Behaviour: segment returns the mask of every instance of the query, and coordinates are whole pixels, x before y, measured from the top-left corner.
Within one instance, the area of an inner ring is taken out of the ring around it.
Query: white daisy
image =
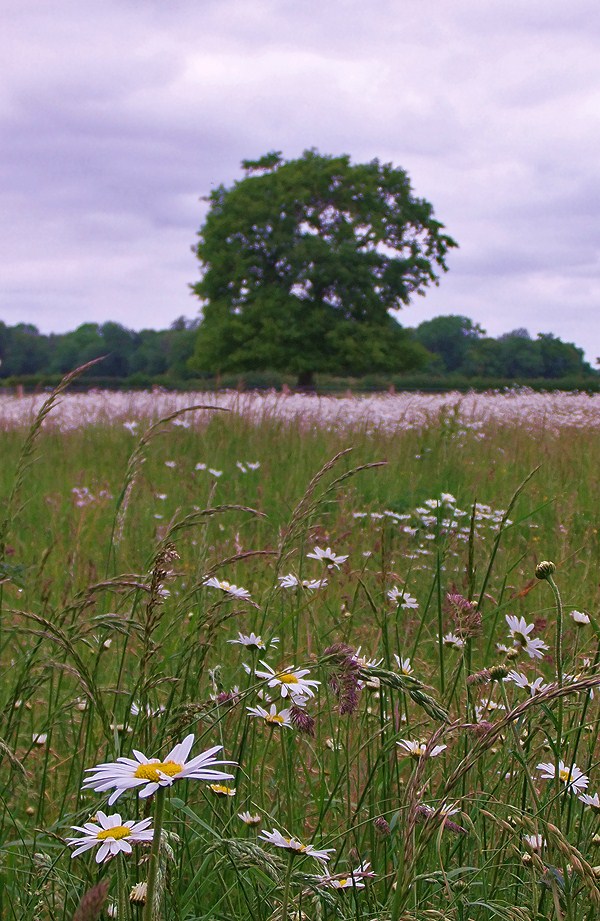
[[[560,781],[564,784],[569,792],[577,794],[589,786],[589,778],[574,764],[569,767],[561,760],[558,767],[558,776]],[[540,763],[536,765],[536,769],[540,771],[543,778],[548,779],[554,779],[556,775],[556,768],[554,763]]]
[[[230,644],[238,644],[249,648],[265,650],[268,645],[277,645],[279,642],[279,637],[273,637],[266,644],[260,635],[256,635],[253,631],[248,635],[243,634],[239,631],[237,639],[226,641]]]
[[[313,689],[320,685],[320,681],[304,678],[310,673],[309,669],[296,669],[292,666],[276,673],[266,662],[260,659],[260,664],[264,666],[267,671],[255,670],[256,677],[266,680],[269,688],[279,687],[282,697],[300,698],[308,696],[312,698],[315,694]]]
[[[395,586],[387,592],[387,598],[405,610],[412,609],[418,609],[419,605],[416,599],[402,588]]]
[[[600,798],[598,792],[591,795],[587,793],[583,793],[578,797],[580,801],[590,808],[596,813],[600,813]]]
[[[278,580],[282,588],[295,588],[300,586],[303,588],[310,590],[316,590],[324,587],[328,584],[328,580],[324,578],[317,580],[300,580],[292,573],[283,576],[279,576]]]
[[[259,825],[263,818],[259,815],[253,815],[248,811],[244,811],[241,813],[237,814],[238,819],[247,825],[251,827]]]
[[[232,597],[244,600],[252,600],[249,591],[244,588],[239,587],[224,580],[220,580],[215,577],[210,577],[203,582],[205,586],[219,589]]]
[[[122,793],[129,789],[140,787],[139,796],[143,798],[151,795],[162,786],[171,786],[175,780],[188,778],[210,781],[231,779],[233,775],[212,768],[216,765],[236,763],[216,760],[213,756],[223,748],[220,744],[187,761],[195,737],[190,733],[183,742],[176,744],[163,761],[157,758],[150,759],[137,750],[133,750],[134,758],[120,757],[114,763],[103,763],[86,770],[92,774],[84,780],[83,788],[102,793],[114,787],[114,792],[109,796],[108,804],[112,805]]]
[[[405,675],[409,675],[413,673],[413,669],[411,664],[411,660],[409,657],[405,658],[400,657],[398,654],[394,653],[394,657],[396,661],[399,670],[401,674]]]
[[[309,855],[320,861],[326,862],[330,860],[330,854],[335,852],[333,848],[319,850],[310,845],[304,845],[298,839],[284,837],[279,831],[273,830],[272,832],[262,831],[259,836],[261,838],[274,846],[284,849],[292,853]]]
[[[247,466],[249,470],[254,471],[260,468],[261,465],[260,462],[247,462]]]
[[[216,795],[220,797],[232,797],[236,795],[236,788],[223,784],[212,783],[214,784],[209,784],[208,788]]]
[[[348,555],[338,555],[333,552],[330,547],[325,548],[324,550],[317,546],[316,546],[312,553],[308,553],[306,557],[315,559],[325,563],[328,569],[336,568],[339,569],[342,563],[343,563],[348,559]]]
[[[414,740],[408,740],[404,739],[397,742],[396,743],[399,747],[404,748],[405,752],[413,758],[418,759],[425,755],[428,743],[426,741]],[[436,757],[448,747],[445,745],[436,745],[428,753],[428,757]]]
[[[543,836],[539,834],[535,834],[531,835],[526,834],[522,837],[524,841],[531,850],[538,853],[542,851],[542,849],[546,847],[547,843]]]
[[[370,869],[370,863],[366,862],[353,870],[347,875],[340,874],[332,877],[327,871],[324,875],[315,878],[320,886],[336,889],[359,888],[365,888],[364,878],[371,877],[375,875]]]
[[[588,625],[590,622],[590,617],[584,612],[574,610],[569,613],[574,622],[579,626]]]
[[[75,848],[71,856],[75,857],[88,850],[99,845],[99,849],[95,857],[97,864],[121,852],[128,854],[132,852],[132,844],[141,843],[151,843],[154,832],[151,826],[151,818],[137,822],[130,820],[123,822],[120,814],[107,815],[99,810],[95,817],[97,824],[91,821],[82,826],[72,826],[73,830],[82,832],[82,837],[67,838],[67,843]]]
[[[545,684],[542,677],[537,677],[532,683],[524,673],[513,670],[512,669],[503,680],[506,682],[511,682],[523,689],[528,691],[532,697],[541,692],[549,687],[549,685]]]
[[[535,639],[529,636],[534,629],[534,624],[528,624],[523,617],[517,617],[513,615],[506,615],[506,621],[509,628],[510,635],[513,639],[514,644],[525,651],[532,658],[542,658],[545,651],[549,648],[541,639]]]
[[[255,707],[248,707],[246,708],[250,715],[262,719],[268,725],[283,728],[292,728],[291,713],[290,709],[284,709],[278,712],[275,704],[271,704],[269,712],[259,705]]]
[[[465,645],[465,640],[453,632],[449,632],[442,637],[442,644],[447,647],[457,649],[462,649]]]

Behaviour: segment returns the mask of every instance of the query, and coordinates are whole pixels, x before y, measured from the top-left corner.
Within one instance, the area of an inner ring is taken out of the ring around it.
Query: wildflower
[[[550,561],[542,561],[536,566],[535,571],[535,575],[537,579],[542,580],[547,579],[552,576],[556,569],[556,565]]]
[[[378,659],[370,659],[365,656],[361,656],[360,653],[362,646],[359,646],[351,657],[358,667],[363,669],[376,668],[383,662],[383,658]]]
[[[71,856],[75,857],[88,850],[99,845],[99,849],[95,857],[97,864],[121,852],[128,854],[132,852],[132,844],[141,843],[152,843],[153,831],[150,818],[137,822],[130,820],[123,822],[120,814],[107,815],[99,810],[95,817],[97,824],[91,821],[82,826],[72,826],[73,830],[84,833],[82,837],[67,838],[67,843],[75,848]]]
[[[445,745],[437,745],[427,752],[427,747],[428,743],[425,741],[403,739],[395,743],[406,751],[405,752],[413,758],[418,760],[426,754],[430,757],[436,757],[448,747]]]
[[[173,460],[167,460],[169,461],[165,461],[165,466],[172,469],[176,467],[177,465],[175,461]]]
[[[260,462],[247,462],[247,466],[249,470],[254,471],[260,468],[261,465]]]
[[[147,882],[143,881],[135,884],[132,888],[129,895],[129,900],[132,904],[141,905],[145,905],[147,894]]]
[[[274,727],[287,728],[292,728],[291,714],[289,709],[285,709],[278,712],[275,704],[271,704],[269,712],[259,705],[255,707],[246,707],[251,716],[261,718],[266,724]]]
[[[383,838],[391,836],[391,828],[389,822],[382,816],[378,816],[373,822],[374,827],[377,833]]]
[[[398,654],[394,653],[394,657],[396,661],[399,670],[401,674],[407,676],[413,673],[413,669],[411,663],[410,657],[405,658],[401,658]]]
[[[48,733],[32,733],[32,742],[37,745],[42,746],[46,745],[48,737]]]
[[[326,564],[328,569],[339,569],[342,563],[343,563],[348,559],[348,555],[336,555],[329,546],[324,550],[317,546],[316,546],[312,553],[308,553],[307,557],[322,561]]]
[[[222,476],[223,471],[212,468],[208,468],[208,472],[215,477],[218,478]]]
[[[296,669],[292,666],[279,672],[275,672],[266,662],[260,659],[260,664],[264,666],[267,671],[256,670],[256,677],[267,680],[267,686],[271,688],[279,687],[282,698],[289,696],[293,699],[298,697],[315,696],[314,688],[320,685],[320,681],[304,678],[310,673],[309,669]]]
[[[506,615],[506,621],[509,628],[510,635],[513,639],[515,645],[522,649],[532,658],[542,658],[544,652],[549,648],[542,640],[532,638],[529,634],[534,630],[534,624],[528,624],[523,617],[517,617],[513,615]]]
[[[590,622],[590,617],[584,612],[574,610],[569,613],[574,622],[579,626],[588,625]]]
[[[395,603],[404,610],[413,609],[418,609],[419,605],[416,599],[411,595],[396,586],[395,586],[387,592],[388,599]]]
[[[539,834],[535,834],[531,835],[526,834],[523,836],[523,840],[532,851],[539,853],[541,852],[543,848],[547,846],[547,843],[543,836]]]
[[[279,576],[278,579],[281,588],[293,588],[301,586],[303,588],[309,590],[315,590],[326,587],[329,581],[325,578],[317,580],[300,580],[292,573],[283,576]]]
[[[205,586],[219,589],[232,597],[244,600],[251,600],[250,593],[245,588],[239,587],[224,580],[220,580],[215,577],[210,577],[203,582]]]
[[[314,728],[315,722],[314,718],[305,711],[305,702],[303,698],[294,698],[290,708],[290,718],[293,726],[299,732],[310,736],[314,736]]]
[[[541,692],[547,689],[550,685],[544,684],[542,677],[538,677],[532,682],[528,679],[526,675],[515,670],[511,670],[504,680],[515,684],[519,687],[528,691],[532,697]]]
[[[260,815],[253,815],[248,811],[244,811],[244,812],[237,814],[238,819],[248,826],[253,827],[257,826],[261,823],[262,819]]]
[[[581,802],[588,807],[592,809],[594,813],[600,813],[600,798],[598,792],[591,795],[587,793],[583,793],[578,797]]]
[[[204,463],[198,462],[195,466],[195,470],[202,471],[203,471],[207,469],[207,465]]]
[[[231,764],[235,762],[215,760],[214,755],[222,749],[221,745],[215,746],[188,761],[187,759],[194,741],[194,736],[190,733],[183,742],[176,744],[163,761],[157,758],[149,759],[139,751],[133,750],[134,758],[120,757],[113,763],[103,763],[86,770],[92,774],[84,780],[83,788],[102,793],[114,787],[114,791],[107,802],[111,806],[124,791],[137,787],[143,787],[138,794],[142,798],[150,796],[161,787],[172,785],[175,780],[188,778],[210,781],[231,779],[233,775],[219,770],[213,770],[214,765]]]
[[[366,862],[353,870],[347,875],[339,874],[333,877],[328,873],[316,878],[319,885],[335,889],[358,888],[366,887],[362,879],[376,876],[370,869],[370,862]]]
[[[449,632],[442,637],[442,644],[447,647],[457,649],[462,649],[465,645],[465,641],[455,633]]]
[[[247,473],[247,468],[242,462],[238,461],[236,461],[236,466],[240,471],[240,472],[244,474]]]
[[[264,831],[260,833],[259,837],[276,847],[282,848],[294,854],[304,854],[312,857],[319,861],[326,862],[330,860],[330,854],[335,852],[333,848],[319,850],[310,845],[304,845],[298,839],[284,837],[280,832],[274,830],[271,832]]]
[[[266,650],[267,645],[277,645],[279,642],[279,637],[274,637],[266,644],[260,635],[256,635],[253,631],[248,635],[243,634],[239,631],[237,639],[226,641],[230,644],[238,644],[249,648]]]
[[[220,797],[232,797],[236,795],[236,788],[223,784],[212,783],[214,784],[209,784],[209,789],[216,795]]]
[[[589,778],[574,764],[569,767],[561,760],[558,767],[558,777],[561,782],[565,784],[566,788],[569,792],[577,794],[589,786]],[[552,763],[540,763],[536,765],[536,769],[540,771],[543,778],[548,779],[554,779],[556,775],[556,766]]]

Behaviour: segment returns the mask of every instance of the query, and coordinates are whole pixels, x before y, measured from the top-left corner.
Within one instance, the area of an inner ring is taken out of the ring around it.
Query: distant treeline
[[[153,382],[167,385],[199,379],[199,374],[193,367],[196,336],[200,321],[180,317],[168,329],[159,331],[147,329],[136,332],[114,322],[83,324],[73,331],[62,334],[42,334],[34,325],[21,323],[11,327],[0,321],[0,378],[10,383],[26,378],[28,383],[61,375],[94,358],[106,356],[102,364],[95,369],[104,381],[128,382],[133,386],[146,386]],[[410,372],[401,365],[390,374],[373,376],[379,386],[392,385],[399,389],[405,379],[408,387],[417,374],[422,387],[429,382],[436,388],[461,382],[463,386],[472,381],[477,388],[485,380],[503,383],[513,381],[539,386],[542,381],[555,382],[568,378],[576,386],[579,381],[586,386],[594,384],[600,375],[584,360],[583,350],[549,333],[532,338],[525,329],[518,329],[496,338],[488,337],[479,326],[463,316],[441,316],[422,323],[415,329],[406,331],[421,356],[420,367],[415,368],[414,357]],[[270,374],[266,368],[238,377],[258,380],[284,381],[284,375]],[[217,370],[212,374],[203,375],[209,383],[219,381]]]

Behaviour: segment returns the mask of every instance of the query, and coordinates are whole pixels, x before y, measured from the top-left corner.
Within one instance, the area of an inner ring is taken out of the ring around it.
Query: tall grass
[[[235,412],[187,413],[133,435],[119,423],[96,424],[60,433],[35,420],[29,433],[5,431],[0,484],[7,508],[3,532],[0,715],[0,918],[23,920],[106,917],[170,919],[457,919],[596,919],[600,910],[598,800],[586,806],[578,793],[596,794],[599,780],[597,734],[600,634],[598,623],[597,434],[574,427],[465,426],[452,411],[426,426],[402,432],[356,425],[341,431],[266,415],[259,423]],[[81,788],[88,768],[138,751],[161,760],[191,732],[196,737],[190,757],[220,744],[233,776],[215,793],[204,780],[180,780],[144,800],[131,790],[107,808],[108,794]],[[134,845],[131,855],[96,864],[94,850],[73,859],[66,840],[100,810],[137,821],[155,815],[159,803],[165,812],[153,846]],[[278,677],[306,668],[316,696],[281,698],[281,681],[269,687],[269,669]],[[129,890],[151,873],[152,904],[129,902]],[[294,725],[282,726],[248,712],[274,704]],[[541,559],[557,563],[552,583],[534,574]],[[509,630],[508,615],[535,626],[525,637]],[[262,638],[260,650],[230,642],[253,631]],[[251,599],[207,584],[209,577],[247,590]],[[543,658],[529,658],[525,649],[532,637],[543,642]],[[284,849],[268,841],[264,833],[278,832],[295,843]],[[575,764],[589,779],[589,786],[572,791]],[[309,847],[333,850],[328,861],[312,858]],[[330,566],[308,555],[330,547]],[[281,578],[292,575],[300,584],[282,588]],[[245,812],[260,824],[247,824],[238,817]],[[505,682],[511,669],[526,677]]]

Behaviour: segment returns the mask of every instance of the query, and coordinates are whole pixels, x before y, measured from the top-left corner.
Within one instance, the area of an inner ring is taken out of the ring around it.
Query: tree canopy
[[[405,170],[374,160],[365,164],[351,164],[349,156],[330,157],[309,149],[297,160],[285,161],[279,153],[270,153],[256,161],[244,161],[245,177],[230,188],[221,185],[209,195],[210,210],[200,232],[196,252],[203,266],[203,278],[192,288],[203,301],[203,319],[198,331],[193,367],[199,371],[287,370],[307,384],[315,371],[360,375],[372,371],[403,371],[423,366],[427,352],[389,315],[439,279],[448,250],[456,245],[434,218],[432,204],[414,196]]]

